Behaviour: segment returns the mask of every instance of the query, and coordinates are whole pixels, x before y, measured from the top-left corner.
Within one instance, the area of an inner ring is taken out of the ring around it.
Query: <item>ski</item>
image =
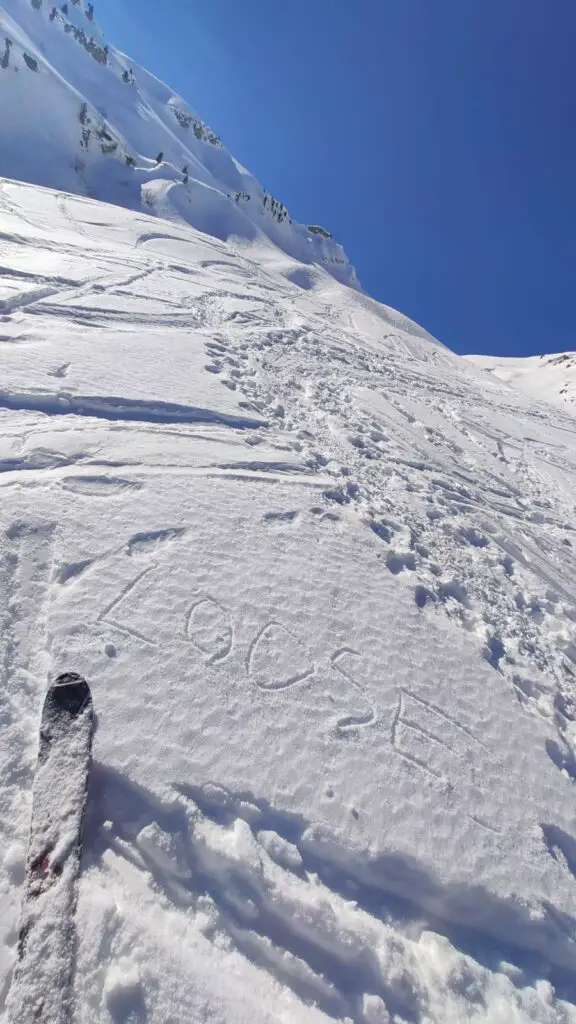
[[[74,922],[77,881],[80,867],[83,822],[87,798],[94,718],[91,693],[86,681],[77,673],[66,673],[58,677],[46,694],[41,718],[39,751],[33,790],[32,813],[25,875],[21,922],[18,940],[18,955],[10,1001],[10,1024],[29,1024],[36,1022],[62,1024],[71,1020],[71,987],[75,940]]]

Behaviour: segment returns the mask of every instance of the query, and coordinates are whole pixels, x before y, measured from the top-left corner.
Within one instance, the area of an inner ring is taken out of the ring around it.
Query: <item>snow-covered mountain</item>
[[[530,396],[537,399],[557,404],[576,413],[576,352],[568,352],[518,358],[513,357],[471,356],[465,357],[477,366]]]
[[[88,196],[187,223],[208,234],[259,248],[262,258],[274,260],[279,250],[306,264],[321,264],[339,280],[355,285],[355,273],[342,248],[322,226],[297,224],[281,201],[266,191],[229,153],[220,140],[190,107],[164,84],[107,43],[97,25],[93,5],[85,0],[70,0],[55,7],[50,0],[5,0],[0,10],[1,171],[4,176]]]
[[[18,928],[42,701],[48,680],[69,669],[83,673],[91,685],[97,722],[77,905],[69,940],[75,951],[71,996],[74,1023],[329,1024],[576,1024],[576,422],[569,412],[521,393],[455,355],[411,321],[359,291],[348,265],[328,262],[331,240],[270,216],[269,203],[254,214],[258,185],[240,168],[250,201],[227,197],[220,161],[234,161],[210,139],[195,137],[170,111],[170,91],[103,43],[81,1],[54,11],[40,0],[9,0],[0,22],[10,41],[0,73],[2,135],[0,205],[0,1021],[15,1024],[41,1019],[48,985],[69,983],[51,939],[67,933],[60,920],[18,971]],[[46,812],[64,820],[61,845],[47,850],[39,869],[54,878],[72,840],[66,829],[67,779]],[[104,129],[118,149],[103,154],[94,100],[106,93],[100,76],[112,76]],[[183,157],[186,148],[189,181],[173,182]],[[149,136],[168,162],[155,169]],[[180,197],[193,188],[193,214]],[[85,151],[77,131],[91,129]]]

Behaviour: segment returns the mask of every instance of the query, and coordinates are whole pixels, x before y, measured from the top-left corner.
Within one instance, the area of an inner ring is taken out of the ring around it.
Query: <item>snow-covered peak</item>
[[[576,351],[518,358],[471,355],[467,357],[474,364],[504,382],[522,391],[531,397],[559,405],[576,413]]]
[[[51,0],[7,0],[0,9],[0,132],[11,143],[2,151],[0,174],[16,179],[92,197],[192,225],[207,234],[257,249],[260,258],[277,264],[279,254],[309,265],[318,264],[343,283],[357,286],[356,274],[344,251],[325,227],[295,223],[280,198],[271,195],[227,150],[219,138],[186,103],[167,86],[106,42],[95,20],[94,6],[86,0],[69,0],[55,7]]]

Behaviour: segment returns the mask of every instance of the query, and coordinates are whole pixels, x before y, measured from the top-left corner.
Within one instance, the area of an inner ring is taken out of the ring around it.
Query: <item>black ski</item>
[[[18,958],[11,993],[9,1018],[12,1024],[31,1024],[37,1022],[60,1024],[71,1020],[71,985],[75,940],[74,920],[76,899],[76,885],[80,867],[83,822],[87,798],[94,718],[91,693],[86,681],[76,673],[60,675],[47,692],[41,719],[39,752],[33,791],[32,813],[18,945]]]

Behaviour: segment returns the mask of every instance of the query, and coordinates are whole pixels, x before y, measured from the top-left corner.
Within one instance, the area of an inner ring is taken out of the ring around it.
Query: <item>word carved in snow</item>
[[[188,607],[171,638],[186,644],[201,657],[206,666],[218,671],[236,651],[243,659],[245,680],[262,692],[273,696],[303,685],[316,691],[322,689],[331,705],[345,704],[332,727],[337,737],[342,738],[383,722],[367,687],[362,653],[352,646],[343,646],[318,659],[297,633],[276,618],[265,621],[251,637],[240,640],[233,616],[223,601],[210,594],[200,593]],[[391,716],[388,737],[394,752],[409,766],[422,772],[442,787],[457,788],[447,776],[469,775],[471,750],[490,752],[469,727],[449,711],[404,688],[400,688],[395,712]],[[147,597],[159,592],[154,576],[159,563],[146,564],[128,581],[98,615],[98,620],[137,642],[158,649],[171,637],[160,638],[149,635],[149,624],[141,625],[141,614]],[[169,542],[179,535],[173,531],[159,531],[148,536],[147,543]],[[138,534],[138,543],[130,545],[130,551],[144,551],[144,542]],[[150,608],[146,623],[151,621]]]
[[[364,692],[365,688],[359,668],[362,658],[361,653],[350,647],[339,648],[317,664],[303,640],[278,620],[268,620],[256,633],[248,644],[244,658],[246,678],[262,692],[275,694],[307,681],[328,680],[328,693],[330,702],[351,700],[352,706],[346,714],[338,718],[335,724],[336,735],[342,736],[355,730],[377,724],[377,712]],[[236,631],[232,617],[222,602],[209,595],[199,595],[186,611],[183,624],[175,635],[190,645],[203,659],[207,666],[220,667],[238,646]],[[134,601],[136,589],[141,585],[154,586],[151,577],[158,565],[154,563],[143,568],[127,582],[98,615],[98,621],[145,645],[158,648],[162,642],[147,634],[147,626],[135,625],[121,612],[125,601]]]
[[[367,681],[370,677],[363,665],[363,652],[346,645],[317,658],[300,635],[277,618],[265,620],[252,635],[240,637],[241,616],[237,621],[223,600],[201,591],[187,607],[181,605],[174,629],[164,615],[158,619],[161,634],[152,636],[149,623],[155,621],[154,602],[160,591],[156,577],[159,564],[146,558],[139,571],[126,581],[98,615],[98,622],[118,631],[132,641],[160,651],[166,643],[182,644],[199,656],[206,668],[219,674],[227,665],[240,682],[254,687],[270,701],[303,686],[315,702],[322,695],[335,713],[330,713],[330,731],[336,739],[359,738],[363,730],[379,728],[378,737],[411,771],[423,774],[437,794],[449,794],[450,803],[456,796],[469,806],[463,815],[486,833],[496,834],[500,831],[485,818],[483,800],[474,779],[473,752],[490,756],[490,751],[464,722],[460,721],[454,713],[405,688],[399,688],[395,711],[388,718],[373,702]],[[179,530],[164,530],[135,536],[127,547],[132,558],[179,538]],[[472,804],[479,813],[471,813]],[[166,608],[166,594],[161,603]]]

